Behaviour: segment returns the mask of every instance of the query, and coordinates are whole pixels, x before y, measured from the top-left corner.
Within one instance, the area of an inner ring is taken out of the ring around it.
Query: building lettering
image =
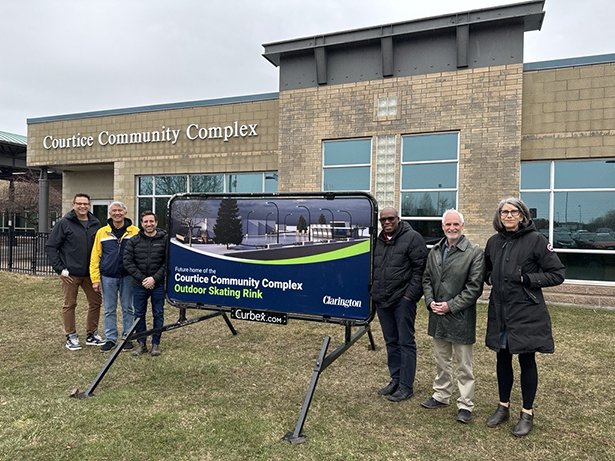
[[[184,130],[171,128],[164,126],[157,130],[132,132],[114,132],[107,130],[102,130],[95,136],[90,135],[84,136],[78,133],[68,137],[55,137],[51,135],[45,136],[42,142],[44,149],[76,149],[92,147],[96,144],[100,146],[111,146],[156,143],[169,143],[174,145],[178,142],[183,131],[185,138],[190,141],[201,140],[220,140],[228,142],[235,138],[245,138],[258,136],[257,123],[249,123],[245,124],[237,121],[225,126],[201,126],[196,123],[189,124]]]
[[[232,125],[228,125],[223,127],[219,126],[211,127],[201,127],[197,124],[192,124],[187,127],[186,132],[186,137],[191,140],[202,139],[223,139],[224,142],[228,142],[230,138],[245,137],[250,137],[258,135],[256,131],[258,124],[239,125],[239,121],[235,121]]]
[[[45,136],[43,140],[43,147],[46,149],[58,149],[73,148],[90,147],[94,144],[94,139],[92,136],[84,137],[79,133],[67,138],[55,138],[51,136]]]

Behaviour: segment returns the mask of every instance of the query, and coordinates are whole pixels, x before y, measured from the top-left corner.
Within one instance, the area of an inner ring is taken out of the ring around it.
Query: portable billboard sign
[[[260,194],[183,194],[174,196],[169,203],[169,238],[167,277],[167,296],[170,303],[179,306],[230,311],[232,318],[285,324],[288,317],[359,325],[369,323],[373,317],[370,295],[372,256],[377,218],[377,207],[374,199],[367,193],[344,193]]]

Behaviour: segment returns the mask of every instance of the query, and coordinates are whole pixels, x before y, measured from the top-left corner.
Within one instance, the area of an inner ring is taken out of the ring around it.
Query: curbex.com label
[[[231,308],[231,319],[252,321],[264,323],[287,325],[288,316],[286,313],[267,311],[256,311],[251,309],[235,308]]]

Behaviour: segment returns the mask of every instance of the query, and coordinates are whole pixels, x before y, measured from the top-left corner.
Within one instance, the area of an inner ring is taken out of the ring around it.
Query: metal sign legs
[[[328,355],[326,355],[331,339],[328,335],[324,337],[320,352],[315,364],[311,378],[303,404],[297,421],[295,427],[294,432],[289,432],[281,438],[288,441],[292,444],[299,444],[305,442],[306,438],[302,431],[313,396],[321,373],[349,348],[362,336],[367,332],[370,343],[370,349],[375,351],[375,345],[372,333],[369,324],[361,327],[354,335],[351,335],[351,325],[345,325],[345,338],[344,342]]]
[[[368,334],[370,350],[375,350],[375,343],[369,324],[361,326],[353,335],[351,329],[351,325],[345,325],[344,342],[329,354],[327,354],[331,339],[328,335],[324,337],[320,352],[315,364],[307,390],[294,431],[286,434],[281,438],[293,444],[299,444],[305,442],[306,438],[302,431],[321,373],[364,335]],[[96,377],[84,392],[76,388],[71,392],[71,397],[81,399],[92,397],[97,386],[102,380],[122,350],[127,341],[134,340],[164,331],[168,331],[219,316],[222,316],[232,334],[236,335],[237,333],[226,313],[220,311],[190,319],[186,319],[186,309],[181,307],[178,322],[137,334],[134,333],[139,319],[134,321],[128,332],[122,337]]]
[[[161,328],[148,330],[141,333],[133,334],[139,319],[135,320],[128,331],[124,334],[96,377],[84,392],[76,388],[72,390],[70,396],[74,398],[87,398],[93,396],[94,391],[98,385],[102,380],[122,350],[126,342],[149,336],[154,334],[172,330],[213,318],[218,316],[222,316],[233,335],[238,335],[226,313],[220,311],[188,319],[186,317],[186,308],[179,308],[180,312],[178,321],[172,324],[165,325]]]

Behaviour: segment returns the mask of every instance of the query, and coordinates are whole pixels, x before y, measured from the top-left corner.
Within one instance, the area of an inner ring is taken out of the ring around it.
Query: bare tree
[[[39,189],[38,177],[33,172],[29,171],[25,174],[16,176],[0,184],[0,212],[6,213],[10,215],[19,215],[28,216],[30,224],[36,227],[38,223]],[[49,191],[49,211],[58,215],[61,213],[61,192],[50,184]]]
[[[173,221],[171,227],[176,234],[181,234],[182,230],[187,227],[186,237],[188,245],[192,247],[193,233],[193,229],[199,227],[207,222],[207,213],[208,209],[206,201],[198,198],[194,199],[189,198],[185,199],[180,198],[172,203],[172,217]]]

